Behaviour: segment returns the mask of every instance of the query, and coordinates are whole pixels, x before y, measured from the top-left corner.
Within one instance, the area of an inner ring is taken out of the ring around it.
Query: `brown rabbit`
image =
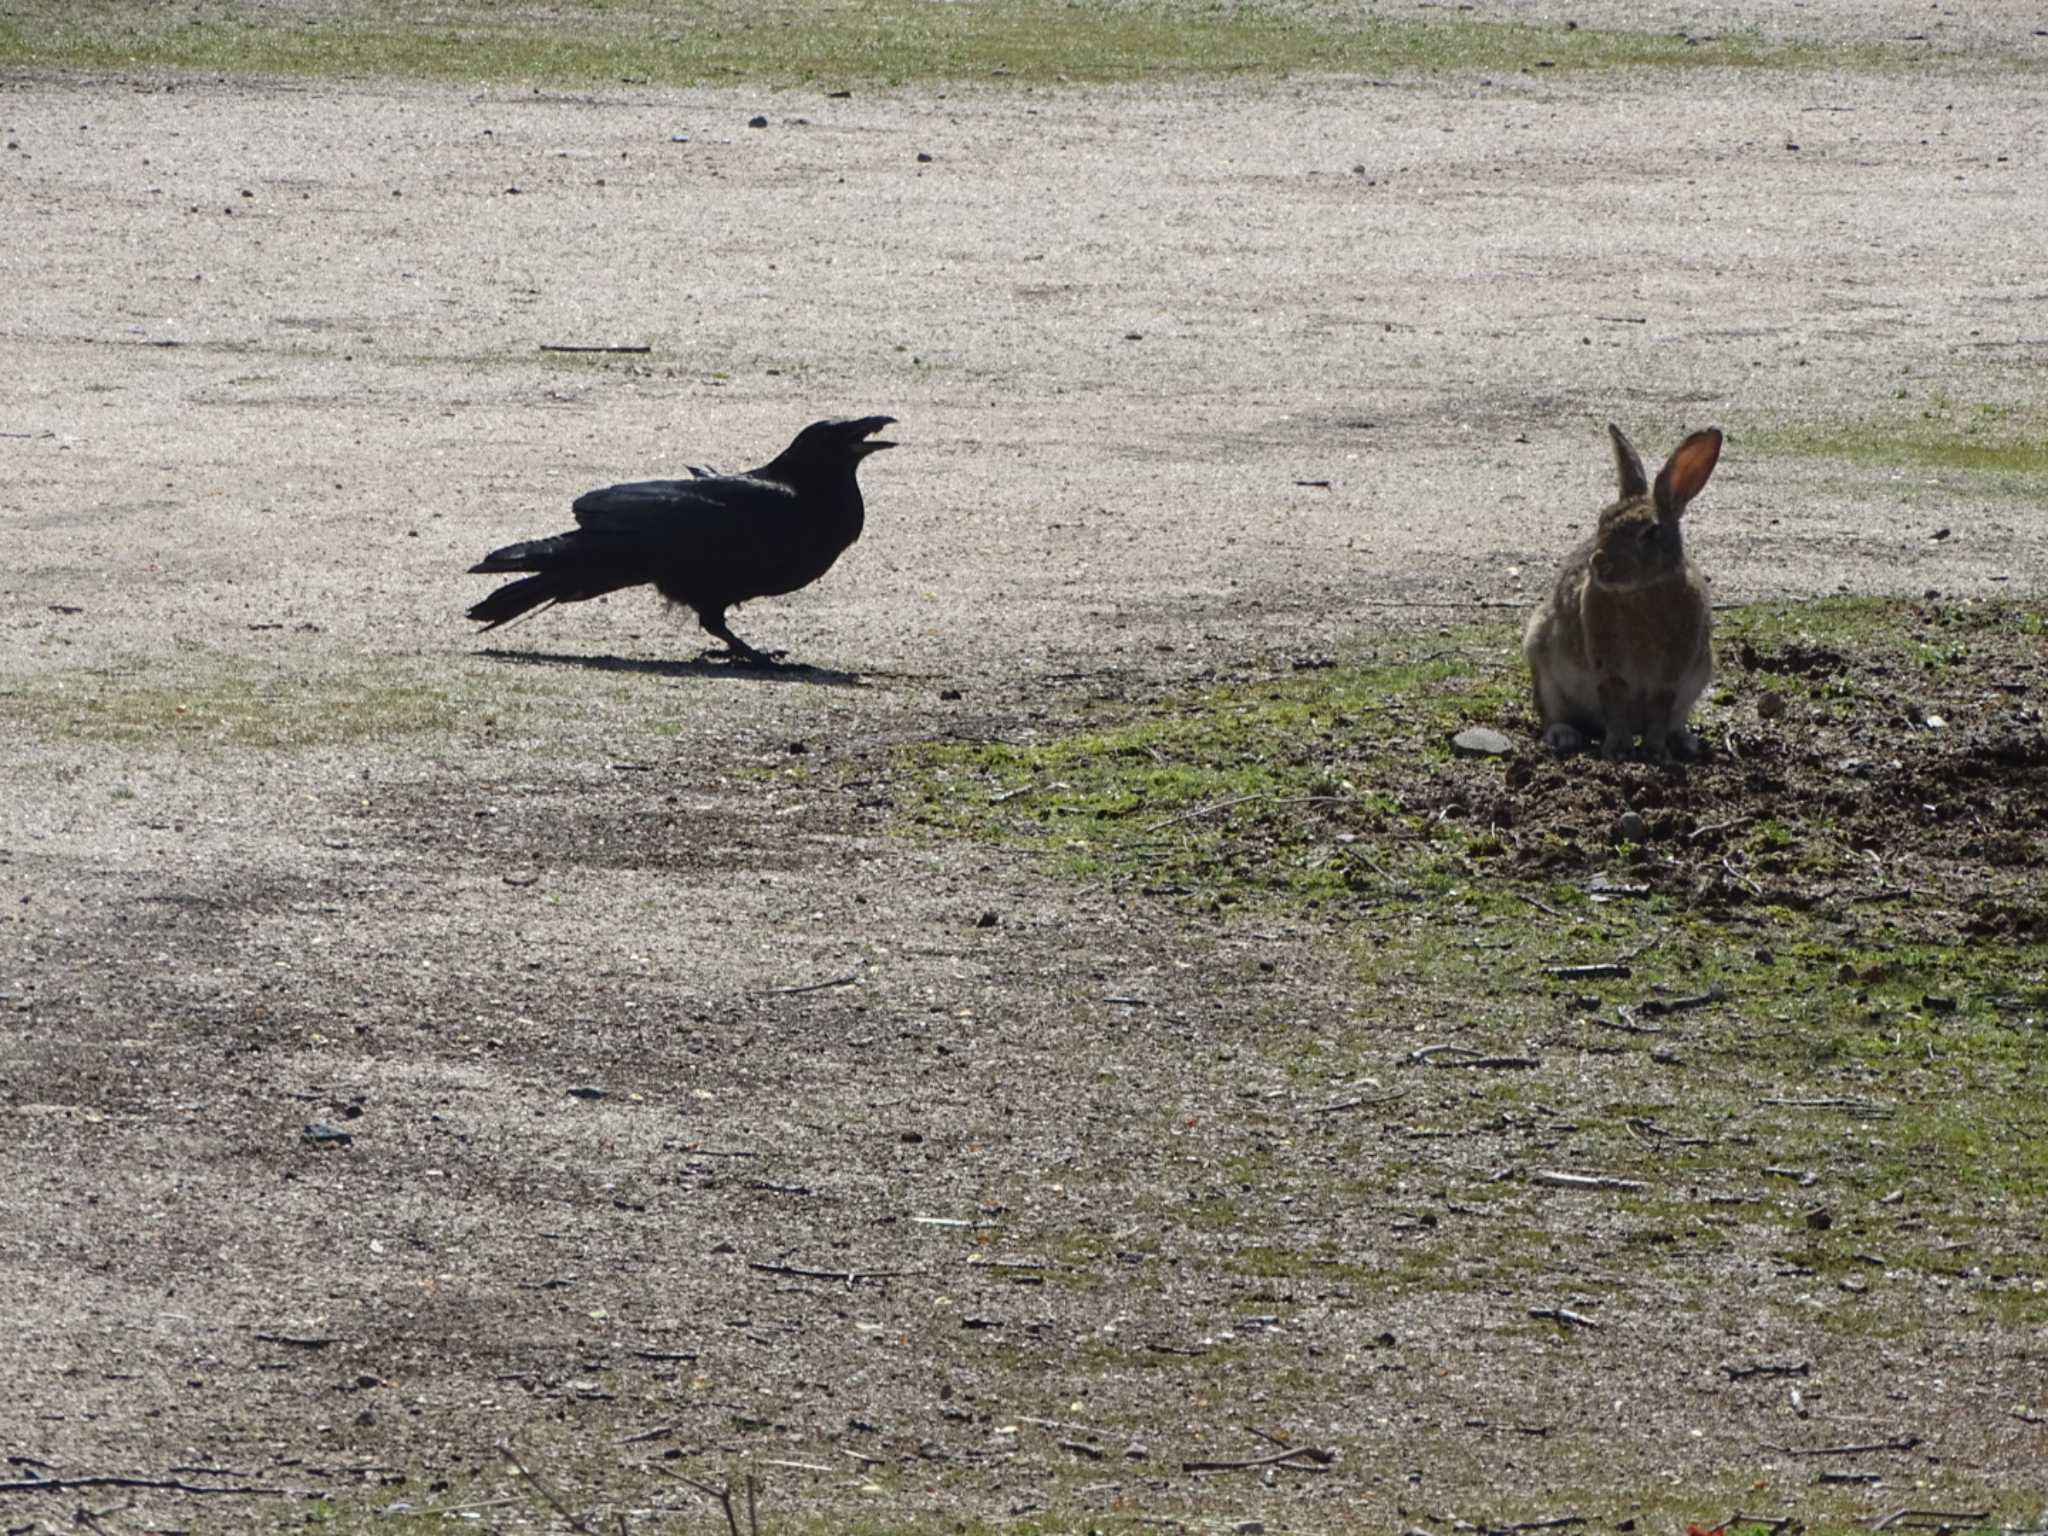
[[[1561,755],[1581,747],[1589,735],[1601,736],[1603,757],[1618,758],[1639,736],[1648,757],[1696,756],[1700,745],[1685,720],[1711,677],[1711,615],[1706,584],[1685,558],[1679,521],[1688,504],[1704,487],[1718,460],[1723,435],[1716,428],[1695,433],[1683,440],[1651,484],[1636,451],[1618,427],[1610,425],[1621,496],[1601,513],[1596,531],[1566,558],[1551,594],[1531,617],[1523,638],[1545,745]]]

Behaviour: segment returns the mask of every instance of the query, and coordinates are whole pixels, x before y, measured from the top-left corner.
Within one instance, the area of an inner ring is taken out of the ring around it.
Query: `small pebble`
[[[758,129],[764,129],[769,126],[769,119],[764,115],[758,115],[748,120],[748,127]]]

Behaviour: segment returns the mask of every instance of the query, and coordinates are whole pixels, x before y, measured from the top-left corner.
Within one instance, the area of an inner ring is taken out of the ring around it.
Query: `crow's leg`
[[[763,667],[774,667],[780,663],[785,652],[760,652],[737,637],[726,624],[724,608],[700,611],[700,624],[709,633],[726,644],[726,655],[732,660]]]

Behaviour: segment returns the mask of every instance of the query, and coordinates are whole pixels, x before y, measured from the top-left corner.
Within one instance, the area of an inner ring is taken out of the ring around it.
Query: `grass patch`
[[[1697,722],[1720,750],[1692,769],[1552,759],[1538,751],[1512,625],[1407,634],[1331,669],[1227,684],[995,743],[927,744],[908,753],[903,813],[928,836],[985,840],[1040,852],[1044,866],[1154,902],[1264,925],[1317,920],[1349,962],[1357,1019],[1314,1054],[1284,1027],[1245,1026],[1262,1062],[1321,1099],[1333,1081],[1400,1118],[1403,1177],[1419,1213],[1451,1209],[1461,1219],[1402,1228],[1404,1256],[1378,1282],[1391,1295],[1519,1284],[1560,1264],[1556,1222],[1628,1282],[1573,1283],[1624,1308],[1638,1286],[1711,1287],[1729,1252],[1757,1253],[1800,1294],[1781,1303],[1798,1326],[1847,1337],[1905,1337],[1929,1325],[1929,1294],[1996,1328],[2048,1322],[2048,1292],[2026,1212],[2048,1205],[2048,1120],[2036,1064],[2048,1016],[2048,905],[2038,897],[2039,827],[2048,824],[2048,737],[2033,701],[2048,692],[2038,607],[1838,599],[1727,613],[1717,635],[1718,686]],[[1184,1214],[1191,1230],[1232,1234],[1241,1272],[1311,1278],[1321,1256],[1286,1228],[1268,1179],[1253,1171]],[[1369,1114],[1363,1131],[1334,1116],[1318,1144],[1335,1166],[1393,1167],[1385,1134]],[[1641,1188],[1605,1199],[1502,1180],[1506,1169],[1611,1173]],[[1473,722],[1497,726],[1517,742],[1509,760],[1458,758],[1447,737]],[[1626,971],[1573,977],[1562,967],[1600,962]]]
[[[171,663],[143,660],[16,678],[0,692],[0,717],[43,737],[129,750],[247,749],[289,751],[351,746],[452,730],[461,712],[442,687],[422,681],[412,670],[389,662],[346,667],[313,676],[220,653],[184,654]]]
[[[117,658],[102,664],[23,674],[0,680],[0,722],[29,755],[57,742],[136,755],[218,752],[298,753],[457,737],[478,745],[515,740],[530,727],[549,730],[605,707],[607,697],[559,676],[522,669],[455,670],[410,658],[336,656],[317,649],[317,637],[306,643],[285,639],[275,654],[251,655],[186,644],[168,655]]]
[[[1826,423],[1764,428],[1745,434],[1745,441],[1760,451],[1834,460],[1881,469],[1911,469],[1959,472],[2008,483],[2015,492],[2030,494],[2048,487],[2048,404],[1964,399],[1940,390],[1916,401],[1903,387],[1889,407],[1867,416]]]
[[[1320,674],[1224,686],[1184,702],[1163,701],[1136,720],[1048,739],[932,748],[914,758],[919,819],[938,830],[987,836],[1050,852],[1071,872],[1137,882],[1155,893],[1196,896],[1214,905],[1270,899],[1308,908],[1376,884],[1376,854],[1361,839],[1397,823],[1429,835],[1399,798],[1401,785],[1415,765],[1449,763],[1448,733],[1461,721],[1512,714],[1523,687],[1511,669],[1515,636],[1506,625],[1462,631],[1450,648],[1425,660],[1364,661]],[[1486,840],[1446,832],[1442,842],[1449,872],[1427,857],[1409,862],[1414,877],[1439,883],[1456,875],[1455,860]]]
[[[1927,52],[1899,46],[1772,42],[1750,33],[1697,37],[1471,19],[1385,20],[1244,5],[1003,0],[951,5],[924,0],[847,0],[834,4],[721,0],[677,8],[630,0],[534,8],[452,3],[420,8],[375,0],[284,7],[218,3],[172,8],[128,0],[82,8],[37,0],[0,23],[0,67],[35,70],[126,70],[507,82],[546,85],[758,83],[773,86],[877,86],[995,78],[1027,83],[1091,83],[1316,73],[1406,77],[1448,72],[1493,74],[1713,68],[1861,71],[1926,67]]]

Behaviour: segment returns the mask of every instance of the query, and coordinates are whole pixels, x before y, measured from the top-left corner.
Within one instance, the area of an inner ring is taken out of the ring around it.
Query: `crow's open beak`
[[[846,423],[860,438],[870,438],[884,428],[895,423],[897,418],[886,415],[875,415]],[[892,442],[878,440],[861,443],[862,448],[878,448],[896,446]]]

